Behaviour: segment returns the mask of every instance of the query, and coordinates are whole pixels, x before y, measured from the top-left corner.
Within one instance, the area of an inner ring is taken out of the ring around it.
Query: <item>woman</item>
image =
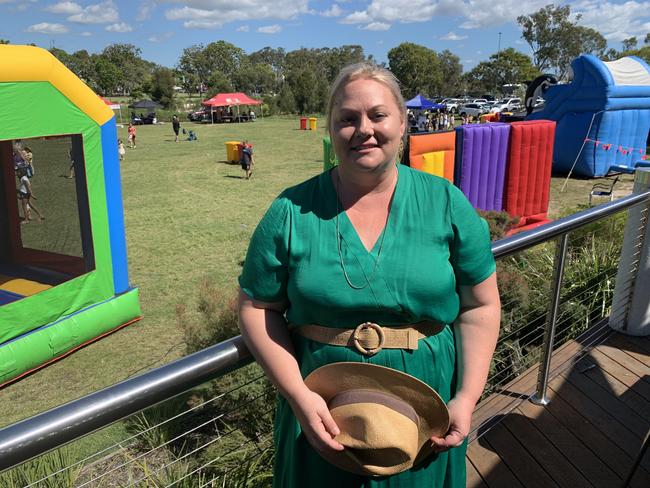
[[[275,426],[276,460],[273,485],[281,487],[359,487],[363,486],[420,487],[465,487],[465,439],[470,427],[472,411],[483,390],[499,328],[500,306],[487,228],[459,190],[442,179],[396,164],[406,124],[406,109],[396,80],[388,71],[372,65],[360,64],[344,68],[333,85],[328,108],[328,127],[340,166],[287,190],[276,199],[254,233],[240,280],[240,329],[250,349],[280,393]],[[323,399],[306,387],[303,378],[324,364],[343,361],[368,362],[403,371],[431,385],[447,403],[451,424],[445,437],[431,439],[436,452],[419,466],[387,478],[369,478],[345,472],[324,461],[321,455],[345,449],[334,437],[340,432]],[[385,348],[373,355],[306,337],[302,332],[315,324],[320,331],[336,328],[345,334],[367,320],[383,327],[414,325],[425,319],[442,325],[438,332],[418,341],[416,350]]]

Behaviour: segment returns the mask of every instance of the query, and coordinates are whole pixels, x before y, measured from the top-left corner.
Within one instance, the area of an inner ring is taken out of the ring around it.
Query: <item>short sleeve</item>
[[[259,223],[251,239],[241,275],[239,277],[239,284],[242,290],[251,298],[266,302],[282,302],[286,300],[286,295],[288,272],[288,259],[290,219],[290,201],[281,194],[272,204]]]
[[[449,185],[449,208],[451,224],[453,229],[453,241],[450,247],[450,260],[454,269],[458,285],[472,286],[483,281],[495,271],[496,267],[492,252],[488,225],[486,221],[480,217],[462,192],[457,187]]]

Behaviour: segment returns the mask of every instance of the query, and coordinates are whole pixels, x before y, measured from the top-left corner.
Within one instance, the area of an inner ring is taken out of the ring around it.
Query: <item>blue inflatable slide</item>
[[[545,104],[542,109],[529,115],[527,119],[549,119],[557,122],[553,160],[553,172],[561,174],[571,173],[589,177],[605,175],[611,171],[632,171],[645,155],[650,122],[650,68],[645,61],[637,57],[626,57],[610,62],[604,62],[592,55],[583,55],[572,61],[573,79],[570,83],[551,86],[544,96]]]

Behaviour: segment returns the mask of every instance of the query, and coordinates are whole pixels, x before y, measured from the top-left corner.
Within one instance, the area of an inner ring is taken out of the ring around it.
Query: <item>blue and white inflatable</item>
[[[632,170],[645,154],[650,122],[650,68],[645,61],[637,57],[626,57],[610,62],[604,62],[592,55],[583,55],[572,61],[573,79],[570,83],[551,86],[544,96],[546,102],[542,110],[530,114],[527,119],[549,119],[557,122],[553,160],[553,172],[564,174],[571,172],[584,176],[604,176],[610,171]]]

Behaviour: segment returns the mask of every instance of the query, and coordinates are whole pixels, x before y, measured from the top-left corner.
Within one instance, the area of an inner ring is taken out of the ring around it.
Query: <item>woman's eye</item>
[[[384,113],[378,113],[374,115],[373,118],[377,120],[380,120],[386,117],[387,115]]]

